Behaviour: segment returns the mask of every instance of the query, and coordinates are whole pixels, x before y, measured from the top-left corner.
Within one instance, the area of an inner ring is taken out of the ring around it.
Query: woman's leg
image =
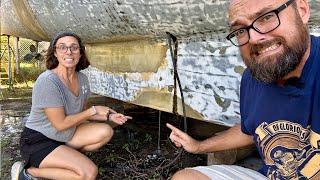
[[[61,145],[54,150],[43,159],[38,168],[32,167],[26,170],[33,176],[49,179],[72,179],[76,180],[80,179],[87,180],[95,179],[97,175],[98,171],[96,165],[87,157],[78,151],[70,147],[63,145]]]
[[[110,125],[104,123],[100,123],[90,122],[88,123],[84,123],[78,126],[74,135],[72,139],[68,142],[67,141],[67,145],[76,149],[80,149],[80,151],[92,151],[97,149],[109,142],[113,135],[113,130]]]
[[[88,158],[84,155],[75,149],[78,149],[84,151],[90,151],[95,150],[108,143],[113,135],[113,130],[110,125],[103,123],[88,122],[90,123],[84,123],[78,126],[74,135],[70,141],[66,143],[68,146],[60,146],[53,151],[40,163],[39,168],[32,167],[27,170],[30,174],[36,177],[40,177],[50,179],[95,179],[97,172],[97,168],[95,164]]]

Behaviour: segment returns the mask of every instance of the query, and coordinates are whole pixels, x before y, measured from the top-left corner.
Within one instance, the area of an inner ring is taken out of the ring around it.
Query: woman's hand
[[[121,125],[125,123],[128,119],[132,119],[132,117],[123,115],[124,114],[116,113],[111,113],[109,116],[109,120],[112,121],[117,124]]]
[[[117,124],[121,125],[125,123],[128,119],[132,119],[132,117],[123,115],[123,114],[118,113],[112,109],[108,107],[104,106],[91,106],[93,113],[90,119],[92,120],[105,121],[112,121]]]
[[[92,120],[103,121],[107,121],[109,117],[110,114],[113,113],[117,113],[117,112],[110,108],[105,106],[92,106],[90,110],[92,111],[92,114],[90,118]]]
[[[110,113],[117,113],[117,112],[110,108],[105,106],[93,106],[94,110],[95,108],[96,114],[94,114],[100,116],[104,117],[103,116],[107,118],[108,117]]]

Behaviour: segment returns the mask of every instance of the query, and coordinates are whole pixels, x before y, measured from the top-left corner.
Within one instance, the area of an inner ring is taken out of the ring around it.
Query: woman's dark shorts
[[[53,140],[45,136],[41,133],[37,131],[25,127],[21,135],[20,144],[20,151],[23,159],[24,159],[26,166],[26,168],[33,167],[34,167],[38,168],[43,159],[49,154],[56,148],[61,145],[63,145],[66,143]]]

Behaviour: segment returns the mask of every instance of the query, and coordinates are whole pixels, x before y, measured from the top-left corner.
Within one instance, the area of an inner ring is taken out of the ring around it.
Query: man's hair
[[[76,66],[76,71],[79,71],[86,68],[90,65],[90,63],[86,55],[85,51],[85,47],[80,37],[74,33],[70,32],[59,32],[52,40],[47,50],[45,58],[46,62],[46,65],[47,69],[51,69],[50,70],[55,68],[58,66],[59,62],[55,55],[54,55],[56,48],[56,44],[59,39],[63,37],[70,36],[71,36],[77,39],[78,42],[80,47],[80,54],[81,56],[77,65]]]

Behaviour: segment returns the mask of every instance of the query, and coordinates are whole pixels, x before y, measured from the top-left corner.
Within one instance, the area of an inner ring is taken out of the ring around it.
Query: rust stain
[[[92,66],[106,72],[119,73],[137,73],[152,72],[156,72],[163,63],[165,59],[167,48],[163,43],[159,43],[142,40],[138,41],[123,42],[111,43],[103,43],[87,44],[86,49]],[[145,79],[149,78],[150,74],[145,74]]]
[[[111,36],[107,39],[96,39],[92,42],[92,40],[91,39],[87,39],[86,42],[90,43],[109,43],[109,44],[113,43],[137,41],[153,41],[155,40],[155,36],[153,35],[139,35],[130,34],[126,35],[115,35]]]
[[[141,73],[141,80],[144,81],[148,81],[153,74],[154,73],[150,73],[149,72],[145,73]]]

